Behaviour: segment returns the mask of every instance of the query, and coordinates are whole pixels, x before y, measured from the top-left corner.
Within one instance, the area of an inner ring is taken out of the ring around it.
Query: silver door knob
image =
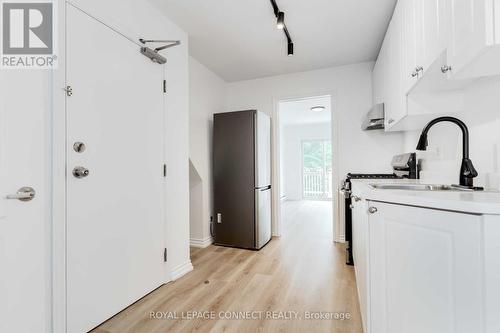
[[[78,153],[82,153],[86,150],[86,146],[85,143],[81,142],[75,142],[73,146],[74,151]]]
[[[35,190],[31,187],[21,187],[16,194],[8,195],[5,197],[8,199],[18,200],[26,202],[26,201],[30,201],[34,198],[36,194]]]
[[[374,214],[378,212],[378,209],[375,207],[370,207],[368,210],[368,211],[370,214]]]
[[[75,167],[73,170],[73,175],[77,178],[84,178],[88,176],[90,172],[89,170],[84,167]]]

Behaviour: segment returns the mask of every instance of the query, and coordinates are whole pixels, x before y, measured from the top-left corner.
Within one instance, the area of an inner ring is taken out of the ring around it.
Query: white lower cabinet
[[[364,332],[379,333],[441,333],[500,332],[500,286],[500,265],[500,218],[384,203],[360,200],[353,207],[353,244],[356,275]],[[485,230],[491,232],[485,238]]]
[[[369,331],[368,325],[370,321],[369,298],[369,282],[370,276],[368,266],[369,268],[368,243],[369,238],[368,229],[368,216],[366,213],[367,206],[365,200],[362,200],[358,197],[353,197],[352,220],[353,252],[353,256],[355,267],[356,280],[359,302],[363,325],[365,332]]]

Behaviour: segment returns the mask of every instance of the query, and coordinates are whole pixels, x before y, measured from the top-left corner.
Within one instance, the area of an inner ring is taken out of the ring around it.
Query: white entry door
[[[165,245],[164,214],[163,138],[164,122],[163,101],[163,66],[153,63],[141,54],[137,45],[74,7],[67,5],[67,84],[72,87],[72,95],[67,97],[67,302],[68,332],[82,332],[90,330],[159,286],[163,283],[165,266],[163,255]],[[78,179],[72,172],[78,166],[89,172]]]
[[[47,130],[50,117],[50,93],[48,72],[37,70],[16,70],[0,70],[0,332],[16,332],[21,333],[42,332],[50,332],[51,304],[51,273],[50,269],[51,237],[51,228],[49,212],[50,198],[49,194],[50,174],[50,134]],[[6,198],[11,195],[16,194],[21,187],[32,187],[37,193],[31,201],[23,201]]]

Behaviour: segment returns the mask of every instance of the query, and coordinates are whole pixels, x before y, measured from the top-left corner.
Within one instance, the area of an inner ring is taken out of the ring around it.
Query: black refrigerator
[[[214,243],[218,245],[258,250],[265,246],[271,239],[271,204],[272,200],[271,179],[271,118],[264,113],[254,110],[243,111],[215,114],[213,128],[213,153],[214,229]]]

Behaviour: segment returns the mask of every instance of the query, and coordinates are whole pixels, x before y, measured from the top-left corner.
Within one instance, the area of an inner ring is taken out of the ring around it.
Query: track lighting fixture
[[[276,3],[276,0],[270,0],[271,4],[272,4],[273,10],[277,20],[277,28],[284,31],[286,38],[287,38],[288,52],[287,51],[288,56],[293,56],[294,52],[294,45],[291,37],[285,23],[285,13],[279,10],[279,8]]]
[[[285,25],[284,20],[284,12],[280,12],[278,13],[277,22],[277,28],[281,30],[284,29]]]

